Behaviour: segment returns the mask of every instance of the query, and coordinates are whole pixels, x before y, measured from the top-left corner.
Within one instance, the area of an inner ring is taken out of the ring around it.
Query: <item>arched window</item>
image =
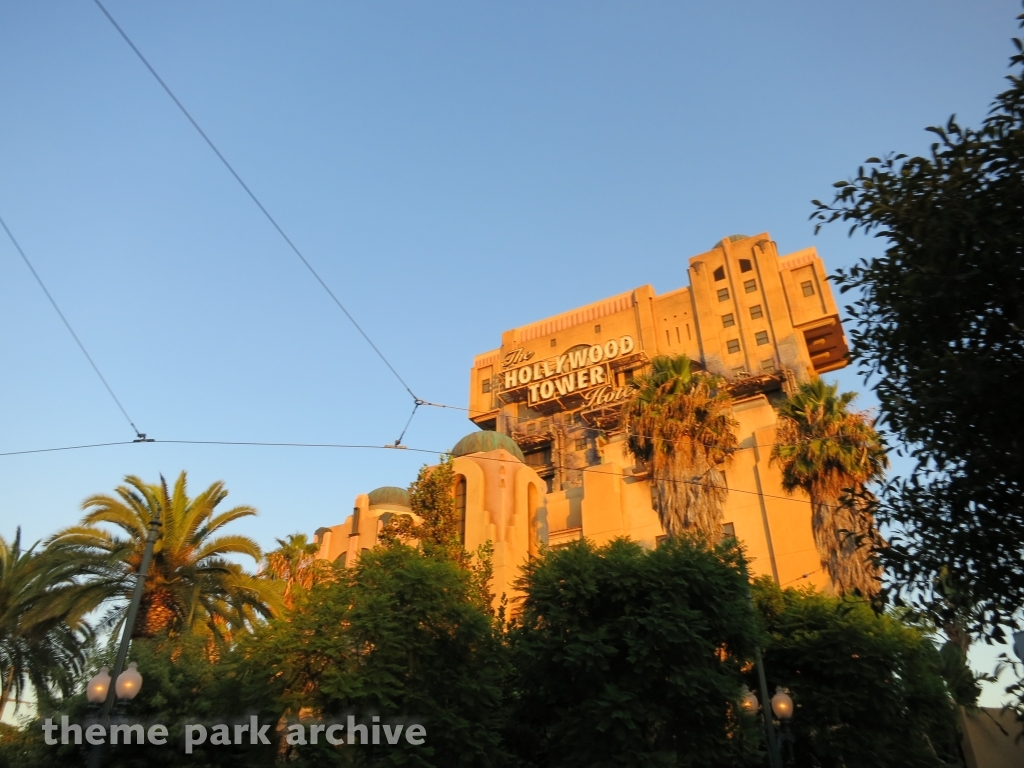
[[[458,521],[458,530],[460,543],[465,544],[466,536],[466,498],[467,486],[465,477],[461,475],[456,476],[455,491],[455,507],[456,517]]]
[[[724,267],[720,267],[715,269],[713,273],[713,278],[715,282],[720,281],[725,279],[725,272]]]

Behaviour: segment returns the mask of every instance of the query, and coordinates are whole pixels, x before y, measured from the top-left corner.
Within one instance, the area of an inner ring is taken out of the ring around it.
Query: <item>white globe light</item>
[[[756,695],[745,685],[741,689],[740,707],[743,712],[752,714],[757,712],[759,706],[759,702]]]
[[[137,671],[137,662],[132,662],[127,669],[120,674],[116,682],[116,693],[119,699],[133,699],[138,693],[141,687],[143,680],[143,676]]]
[[[88,701],[95,704],[104,702],[107,696],[111,680],[108,666],[103,666],[99,671],[89,682],[87,686],[86,693]]]
[[[781,687],[777,687],[776,691],[771,700],[772,709],[776,717],[783,721],[787,721],[793,716],[793,702],[791,698]]]

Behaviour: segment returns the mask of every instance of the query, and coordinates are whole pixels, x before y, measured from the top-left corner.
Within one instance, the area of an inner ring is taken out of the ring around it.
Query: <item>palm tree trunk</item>
[[[880,589],[880,572],[872,557],[871,548],[874,536],[873,521],[865,518],[867,514],[840,503],[838,498],[812,496],[812,529],[822,568],[828,575],[837,593],[841,595],[859,592],[862,596],[869,597],[876,595]]]
[[[10,692],[12,687],[14,670],[13,667],[9,670],[9,674],[5,674],[2,681],[0,684],[0,718],[2,718],[4,711],[9,700]]]

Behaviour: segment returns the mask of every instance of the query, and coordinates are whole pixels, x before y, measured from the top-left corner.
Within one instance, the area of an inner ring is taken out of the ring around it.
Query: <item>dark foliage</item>
[[[509,745],[528,766],[568,768],[753,765],[759,762],[756,725],[738,715],[741,659],[747,658],[754,644],[754,624],[738,549],[733,538],[713,550],[701,539],[682,536],[649,553],[631,541],[617,540],[600,549],[582,540],[528,564],[521,586],[527,593],[520,618],[509,635],[515,668],[513,713],[509,729]]]
[[[889,156],[869,159],[850,182],[841,182],[830,206],[817,202],[817,224],[839,220],[885,241],[885,254],[866,260],[834,278],[844,291],[856,289],[860,298],[848,309],[856,322],[851,334],[854,358],[876,382],[883,423],[911,449],[919,464],[911,479],[893,482],[884,490],[878,516],[898,531],[881,555],[899,590],[920,600],[941,627],[1000,636],[999,625],[1024,603],[1024,460],[1024,400],[1019,394],[1024,377],[1024,46],[1017,40],[1009,89],[998,96],[980,130],[961,127],[952,117],[946,126],[928,129],[938,137],[927,157]]]
[[[932,768],[956,764],[956,731],[954,706],[941,673],[943,662],[931,638],[918,627],[909,626],[886,614],[878,615],[863,601],[830,597],[810,590],[781,589],[765,578],[755,584],[755,602],[771,636],[764,656],[770,691],[779,685],[789,690],[796,706],[793,721],[796,763],[799,768],[831,768],[835,766],[871,766],[875,768]],[[751,670],[749,683],[753,688],[755,679]]]

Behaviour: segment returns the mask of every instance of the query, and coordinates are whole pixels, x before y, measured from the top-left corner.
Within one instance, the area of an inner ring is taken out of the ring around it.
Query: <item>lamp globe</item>
[[[90,703],[96,704],[103,703],[106,699],[111,681],[111,677],[107,666],[102,666],[98,673],[89,681],[86,691],[87,698]]]
[[[743,712],[750,714],[756,713],[759,708],[759,701],[756,695],[744,684],[741,690],[740,707]]]
[[[771,700],[771,704],[772,710],[777,718],[781,721],[787,721],[793,717],[793,702],[791,698],[781,687],[777,687],[776,691]]]
[[[116,682],[116,693],[118,698],[131,700],[137,695],[141,687],[143,680],[143,676],[137,671],[137,662],[131,662],[126,670],[120,674]]]

